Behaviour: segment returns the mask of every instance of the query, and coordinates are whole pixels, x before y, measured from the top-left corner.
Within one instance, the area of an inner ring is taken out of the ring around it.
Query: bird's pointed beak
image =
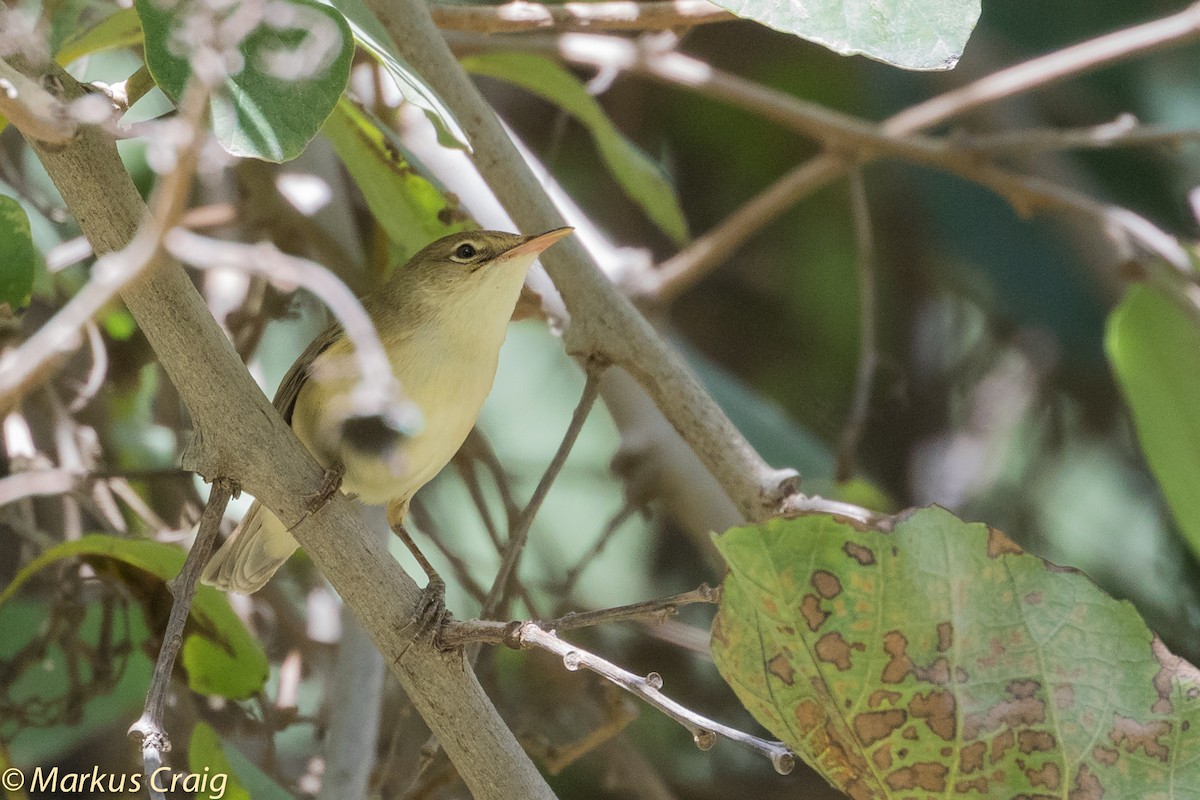
[[[544,233],[530,236],[504,254],[506,258],[518,255],[532,254],[536,256],[561,239],[573,232],[573,227],[561,227]]]

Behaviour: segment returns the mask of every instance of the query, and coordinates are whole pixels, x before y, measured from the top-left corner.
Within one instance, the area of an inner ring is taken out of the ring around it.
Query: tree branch
[[[4,60],[0,58],[0,113],[19,129],[28,138],[49,146],[66,144],[74,139],[80,127],[67,106]]]
[[[883,133],[893,136],[905,136],[929,129],[982,106],[1019,94],[1026,93],[1116,62],[1166,48],[1184,45],[1200,37],[1200,2],[1181,12],[1131,29],[1120,30],[1013,66],[919,103],[885,120],[880,127]],[[798,165],[675,256],[663,262],[642,291],[656,300],[670,300],[692,285],[726,259],[743,242],[778,218],[782,213],[842,175],[847,165],[840,159],[826,153]]]
[[[425,640],[411,644],[403,632],[420,600],[420,590],[383,546],[369,537],[357,507],[340,494],[317,513],[307,514],[308,500],[323,483],[325,474],[254,383],[178,263],[166,258],[123,289],[122,296],[189,410],[195,428],[185,462],[205,476],[227,475],[235,478],[289,526],[306,517],[293,533],[368,631],[419,712],[438,737],[476,799],[505,800],[515,797],[551,800],[554,795],[490,703],[460,654],[440,654]],[[109,137],[96,129],[83,128],[78,139],[60,148],[33,147],[98,255],[123,248],[132,238],[146,210]],[[47,66],[72,98],[85,90],[61,69]]]
[[[553,630],[547,630],[534,622],[506,624],[504,643],[516,648],[535,647],[559,656],[568,671],[587,669],[640,698],[687,729],[700,749],[709,751],[720,735],[768,758],[778,773],[787,775],[794,768],[795,757],[783,742],[765,740],[724,725],[692,711],[662,693],[663,679],[658,673],[652,672],[644,677],[636,675],[600,657],[558,638]],[[479,623],[455,623],[454,625],[464,632]],[[489,628],[498,624],[484,621],[482,625]]]
[[[173,749],[163,723],[165,704],[176,657],[183,643],[183,630],[189,614],[198,578],[207,560],[220,528],[220,523],[229,500],[238,493],[237,484],[225,478],[219,478],[213,482],[209,498],[201,518],[196,539],[186,558],[178,576],[167,583],[173,597],[169,618],[155,666],[142,715],[129,729],[129,735],[140,738],[143,754],[144,770],[153,796],[162,797],[161,793],[154,790],[155,782],[151,777],[162,764],[162,754]]]
[[[464,31],[480,33],[515,33],[553,29],[561,31],[585,30],[596,31],[640,31],[687,28],[698,25],[737,20],[736,15],[705,0],[678,0],[642,2],[623,0],[603,0],[599,2],[570,2],[554,5],[517,0],[499,5],[457,5],[438,3],[431,5],[432,17],[437,26],[443,30]]]

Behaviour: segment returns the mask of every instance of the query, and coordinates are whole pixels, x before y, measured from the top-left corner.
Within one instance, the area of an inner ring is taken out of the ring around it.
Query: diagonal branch
[[[627,0],[601,0],[597,2],[571,2],[555,5],[516,0],[499,5],[460,5],[439,2],[431,6],[433,19],[440,29],[491,34],[549,30],[638,31],[689,28],[697,25],[737,20],[734,14],[705,0],[652,0],[648,2],[631,2]]]

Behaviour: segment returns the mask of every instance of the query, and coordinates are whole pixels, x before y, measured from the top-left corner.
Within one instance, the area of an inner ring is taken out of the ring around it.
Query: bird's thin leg
[[[411,639],[401,652],[401,658],[415,640],[432,632],[433,636],[433,645],[440,649],[440,634],[450,613],[446,606],[446,584],[430,562],[416,545],[403,522],[391,522],[391,529],[400,539],[430,580],[421,591],[421,599],[414,615],[416,628]]]

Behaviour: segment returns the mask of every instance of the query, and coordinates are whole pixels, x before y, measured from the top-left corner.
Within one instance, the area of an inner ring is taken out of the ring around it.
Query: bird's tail
[[[222,590],[249,594],[261,588],[298,547],[298,543],[279,520],[256,501],[238,527],[211,558],[201,576],[201,581]]]

